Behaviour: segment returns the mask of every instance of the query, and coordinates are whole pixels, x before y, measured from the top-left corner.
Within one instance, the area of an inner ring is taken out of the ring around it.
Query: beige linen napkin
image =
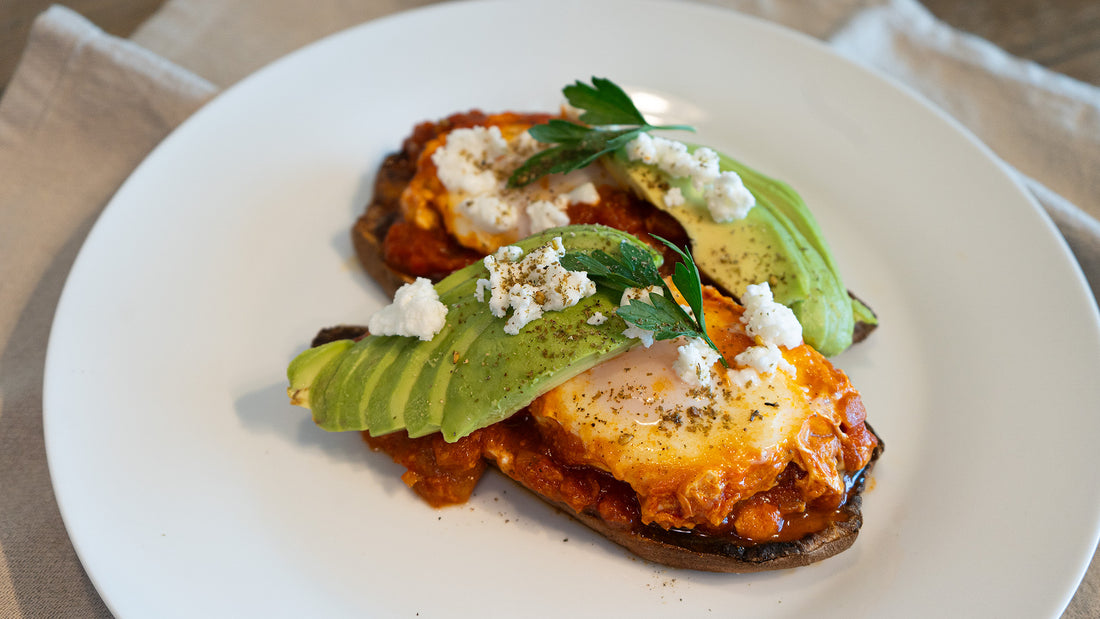
[[[49,481],[42,430],[42,386],[45,346],[58,298],[75,255],[103,206],[130,172],[160,140],[215,92],[214,86],[131,43],[107,36],[71,11],[54,7],[37,20],[20,65],[0,103],[0,617],[71,617],[108,616],[107,610],[84,574],[63,527]]]
[[[427,1],[375,0],[169,0],[128,42],[105,35],[68,10],[54,7],[38,19],[18,70],[0,101],[0,617],[105,616],[109,614],[83,572],[64,531],[48,479],[42,435],[41,387],[46,338],[63,282],[86,233],[113,192],[152,147],[220,87],[228,86],[270,61],[331,32]],[[923,94],[971,129],[1019,173],[1067,238],[1096,290],[1100,287],[1100,193],[1094,173],[1100,166],[1100,90],[1011,57],[980,39],[964,35],[935,20],[914,0],[706,0],[775,21],[827,41],[857,62],[866,62]],[[1100,568],[1095,564],[1064,617],[1100,617]]]
[[[851,59],[871,66],[916,90],[959,121],[1009,164],[1062,231],[1089,280],[1095,297],[1100,297],[1100,140],[1100,89],[1015,58],[985,40],[958,32],[933,17],[913,0],[896,0],[886,5],[860,12],[842,29],[829,39],[833,48]]]

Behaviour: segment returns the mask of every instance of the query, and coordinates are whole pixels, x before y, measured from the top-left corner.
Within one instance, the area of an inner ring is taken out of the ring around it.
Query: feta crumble
[[[438,295],[431,282],[425,278],[418,278],[412,283],[407,283],[397,290],[392,303],[376,312],[368,319],[368,329],[372,335],[391,335],[415,337],[428,342],[443,329],[448,309],[439,299]]]
[[[631,287],[625,288],[621,297],[619,305],[622,306],[628,305],[632,300],[640,300],[646,303],[652,304],[649,298],[651,294],[655,294],[663,296],[664,292],[661,286],[652,285],[646,288],[639,288]]]
[[[509,147],[498,126],[455,129],[448,134],[444,145],[433,152],[431,158],[437,169],[438,178],[448,190],[475,196],[495,191],[498,187],[500,182],[492,165],[509,155]]]
[[[567,203],[573,203],[598,204],[600,200],[600,196],[596,187],[593,182],[586,182],[573,189],[566,195],[567,199]]]
[[[644,132],[639,134],[636,138],[626,144],[625,151],[631,161],[641,161],[647,164],[653,165],[657,163],[657,151],[652,136]]]
[[[514,204],[509,203],[494,195],[484,194],[462,201],[458,206],[457,211],[466,217],[477,226],[484,230],[494,233],[500,233],[513,228],[518,223],[519,213]]]
[[[597,204],[600,198],[596,186],[591,182],[578,183],[577,177],[546,187],[509,188],[508,180],[514,170],[526,160],[546,148],[526,131],[519,133],[510,141],[505,140],[499,126],[454,129],[447,136],[446,141],[430,155],[436,166],[436,175],[453,200],[453,212],[463,224],[455,227],[468,232],[460,234],[472,234],[476,239],[481,232],[496,236],[514,230],[523,236],[570,224],[567,207],[573,203]]]
[[[773,342],[765,345],[749,347],[741,353],[735,356],[734,360],[738,365],[753,369],[758,373],[765,374],[780,369],[794,375],[795,367],[784,359],[780,350]]]
[[[535,234],[556,227],[568,225],[570,221],[567,209],[570,204],[579,203],[598,204],[600,199],[598,191],[592,182],[586,182],[565,193],[559,194],[551,200],[537,200],[528,204],[525,210],[530,222],[530,233]]]
[[[489,292],[488,304],[493,316],[504,317],[510,308],[512,314],[504,326],[504,332],[514,336],[526,325],[542,316],[545,311],[559,311],[577,304],[582,299],[596,293],[596,287],[585,272],[568,270],[560,264],[560,259],[566,253],[561,237],[555,237],[551,242],[533,250],[520,260],[511,259],[515,252],[499,252],[484,259],[484,263],[489,272],[489,279],[479,279],[475,293],[479,301],[485,302],[485,291]]]
[[[632,339],[639,339],[644,347],[648,348],[652,346],[655,340],[655,332],[641,328],[631,323],[627,322],[628,326],[622,333],[623,336]]]
[[[624,306],[629,304],[634,300],[640,300],[644,302],[652,304],[649,298],[651,294],[664,295],[663,289],[659,286],[654,285],[646,288],[637,288],[631,287],[624,289],[623,293],[620,300],[620,306]],[[621,334],[628,338],[641,340],[642,345],[646,348],[651,347],[655,340],[655,333],[628,322],[627,323],[628,327]]]
[[[776,302],[768,282],[748,286],[741,296],[741,302],[745,309],[740,321],[746,325],[746,332],[763,345],[772,344],[789,348],[797,347],[802,341],[802,328],[792,310],[784,305]]]
[[[739,175],[733,171],[720,171],[718,154],[710,148],[700,147],[689,154],[686,144],[642,133],[626,145],[626,154],[631,161],[638,161],[655,166],[675,178],[689,178],[695,190],[700,191],[713,219],[718,222],[726,222],[744,218],[755,204],[755,198],[744,185]],[[666,193],[665,199],[668,206],[681,206],[684,202],[684,196],[678,187]]]
[[[763,283],[748,286],[740,298],[745,310],[740,319],[745,326],[746,333],[754,338],[757,345],[748,348],[734,358],[735,363],[744,368],[731,373],[731,380],[742,385],[754,382],[759,378],[759,374],[767,374],[778,369],[794,376],[797,369],[783,358],[780,346],[790,349],[802,344],[802,328],[791,309],[775,301],[769,283]]]
[[[515,137],[510,146],[515,159],[522,161],[547,147],[531,136],[528,131],[524,131]]]
[[[531,222],[531,231],[533,235],[555,227],[565,226],[571,221],[565,209],[566,203],[559,199],[554,202],[540,200],[531,203],[526,207],[526,212]]]
[[[608,318],[602,313],[597,311],[590,317],[585,322],[590,325],[597,326],[604,324]]]
[[[501,247],[493,254],[496,260],[504,262],[514,262],[519,260],[523,255],[523,250],[519,246],[511,245]]]
[[[755,198],[744,185],[742,179],[734,172],[726,171],[721,173],[711,186],[711,190],[705,194],[707,206],[716,222],[725,222],[743,219],[755,204]]]
[[[679,304],[679,306],[693,321],[696,318],[694,312],[690,306],[685,304]]]
[[[664,197],[665,204],[670,207],[675,207],[682,206],[686,201],[680,188],[674,186],[667,191]]]
[[[688,338],[685,344],[678,347],[678,357],[672,367],[686,384],[693,386],[708,386],[712,385],[711,369],[720,357],[719,353],[701,338]]]

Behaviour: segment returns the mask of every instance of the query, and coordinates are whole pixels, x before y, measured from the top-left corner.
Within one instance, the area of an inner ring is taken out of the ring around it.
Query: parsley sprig
[[[634,244],[624,241],[620,244],[620,258],[597,249],[589,253],[571,252],[561,258],[561,264],[570,270],[586,271],[592,280],[621,294],[627,288],[647,288],[655,285],[662,289],[664,295],[650,294],[648,303],[636,300],[618,308],[615,312],[627,322],[652,332],[656,340],[672,339],[681,336],[701,338],[718,353],[724,366],[730,366],[706,332],[702,300],[702,287],[698,270],[690,254],[662,237],[652,236],[673,250],[682,258],[674,267],[672,281],[689,306],[694,317],[676,302],[668,285],[658,272],[652,254]]]
[[[578,81],[562,90],[570,105],[585,111],[578,117],[582,124],[560,119],[552,119],[548,123],[533,126],[527,132],[539,142],[554,145],[530,158],[513,172],[508,182],[509,187],[521,187],[551,173],[565,173],[586,167],[601,156],[624,146],[641,133],[653,130],[681,130],[694,131],[693,127],[681,125],[659,126],[650,125],[625,92],[608,79],[592,77],[592,86]]]

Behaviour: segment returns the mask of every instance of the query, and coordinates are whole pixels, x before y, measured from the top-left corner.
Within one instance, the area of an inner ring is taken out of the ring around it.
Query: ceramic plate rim
[[[44,394],[44,417],[49,465],[62,515],[81,561],[112,611],[125,613],[152,601],[141,600],[142,592],[130,590],[119,581],[125,579],[88,537],[95,529],[110,526],[88,513],[94,503],[87,488],[76,488],[75,480],[89,481],[78,472],[86,464],[73,456],[73,443],[66,426],[79,411],[65,392],[72,385],[85,389],[78,375],[91,370],[86,367],[74,367],[70,360],[81,341],[73,334],[91,297],[87,287],[97,277],[95,260],[102,261],[104,240],[124,226],[119,211],[136,212],[128,203],[148,178],[162,173],[163,163],[194,144],[186,141],[218,123],[241,119],[224,117],[237,103],[263,93],[282,74],[300,76],[313,59],[325,59],[332,49],[353,45],[360,38],[392,36],[404,29],[445,18],[464,19],[493,9],[537,13],[545,8],[538,3],[512,3],[474,2],[431,6],[377,20],[325,39],[270,65],[220,95],[184,123],[141,164],[104,211],[77,258],[59,304],[48,348]],[[1097,313],[1083,276],[1049,218],[989,150],[952,119],[925,102],[917,102],[923,114],[955,135],[955,140],[985,157],[987,164],[1001,171],[1001,185],[996,189],[1017,196],[1014,208],[1026,210],[1030,228],[1040,227],[1043,259],[1062,265],[1056,274],[1061,292],[1068,290],[1077,297],[1072,300],[1074,320],[1087,326],[1090,332],[1080,334],[1085,341],[1100,341]],[[806,53],[821,55],[821,65],[844,74],[842,78],[879,83],[880,92],[894,93],[911,102],[915,96],[903,87],[839,58],[823,45],[769,23],[715,8],[697,5],[679,6],[674,12],[672,3],[645,3],[654,11],[707,16],[762,41],[777,41]],[[1047,592],[1038,610],[1054,616],[1067,604],[1087,566],[1099,534],[1100,502],[1095,492],[1086,497],[1093,503],[1083,507],[1092,514],[1091,547],[1079,549],[1068,574]],[[610,0],[592,3],[568,2],[560,10],[573,12],[586,3],[598,11],[620,8],[626,3]],[[210,593],[212,600],[232,600],[232,591]],[[1094,391],[1078,395],[1081,402],[1098,401]],[[341,600],[332,600],[336,611],[346,611]],[[1091,353],[1085,361],[1096,363],[1096,355]],[[180,557],[165,551],[165,560]],[[859,367],[865,360],[858,357],[852,362]],[[314,77],[321,86],[328,77]],[[91,449],[81,456],[95,455],[96,449]],[[288,140],[298,139],[291,128]],[[811,173],[807,185],[815,187]],[[822,114],[834,114],[837,110],[824,110]],[[111,491],[125,494],[126,490],[115,488]]]

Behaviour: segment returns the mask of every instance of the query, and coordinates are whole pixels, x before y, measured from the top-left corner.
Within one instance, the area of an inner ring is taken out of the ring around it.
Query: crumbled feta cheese
[[[597,326],[604,324],[608,320],[607,316],[597,311],[592,316],[587,319],[586,323],[590,325]]]
[[[655,333],[632,324],[628,322],[628,328],[622,332],[622,336],[632,339],[639,339],[644,347],[647,348],[651,347],[655,340]]]
[[[480,228],[493,233],[500,233],[512,229],[518,223],[519,213],[515,206],[492,194],[484,194],[462,201],[458,206],[458,212],[465,216]]]
[[[368,321],[368,328],[371,334],[416,337],[424,341],[429,341],[443,329],[448,309],[439,299],[438,295],[431,282],[425,278],[417,278],[415,282],[406,284],[397,290],[393,302],[372,315]]]
[[[743,219],[755,204],[755,198],[744,185],[740,176],[733,172],[722,172],[714,182],[711,191],[706,194],[707,205],[714,220],[718,222],[725,222]]]
[[[485,298],[484,295],[486,291],[490,289],[490,284],[489,280],[485,279],[478,279],[476,282],[475,298],[476,298],[478,302],[485,302]]]
[[[437,177],[449,191],[462,192],[473,196],[496,191],[501,183],[492,165],[509,154],[509,148],[498,126],[455,129],[447,135],[445,144],[433,152],[431,158],[437,169]]]
[[[527,324],[541,317],[545,311],[558,311],[577,304],[582,299],[596,293],[596,287],[585,272],[567,270],[560,263],[560,258],[566,253],[560,237],[555,237],[551,242],[533,250],[519,261],[500,261],[494,256],[486,256],[484,263],[489,272],[489,280],[482,279],[477,282],[477,294],[479,301],[484,302],[484,291],[490,291],[489,306],[493,316],[504,317],[510,308],[513,313],[503,328],[506,333],[515,335]]]
[[[657,157],[657,165],[674,177],[693,177],[697,173],[694,158],[688,151],[687,146],[681,142],[658,137],[652,139]]]
[[[755,203],[755,198],[744,185],[740,177],[733,171],[720,171],[718,154],[709,148],[699,147],[693,153],[689,153],[686,144],[642,133],[626,145],[626,154],[631,161],[640,161],[657,167],[674,178],[688,178],[696,190],[701,192],[713,219],[719,223],[744,218]],[[677,206],[683,204],[684,196],[678,188],[674,188],[665,195],[666,205]]]
[[[497,261],[506,262],[514,262],[520,259],[523,255],[523,251],[521,247],[514,245],[510,245],[506,246],[502,246],[494,253],[494,257]]]
[[[685,344],[678,347],[678,359],[673,363],[673,368],[684,382],[692,386],[708,386],[712,385],[711,369],[720,357],[719,353],[701,338],[689,338]]]
[[[665,204],[670,207],[676,207],[681,206],[685,203],[685,199],[680,188],[674,187],[667,191],[664,197]]]
[[[535,154],[546,147],[528,133],[528,131],[523,131],[513,139],[509,146],[515,158],[522,160],[527,158]]]
[[[543,200],[530,203],[526,208],[526,212],[531,222],[531,233],[536,234],[552,228],[568,225],[570,220],[563,204]]]
[[[760,382],[761,378],[760,374],[754,368],[744,368],[740,369],[730,369],[727,373],[727,380],[734,386],[738,388],[743,389],[747,387]]]
[[[640,160],[644,163],[649,164],[655,164],[657,161],[657,153],[652,136],[644,132],[639,134],[636,138],[630,141],[626,146],[626,151],[628,158],[632,161],[636,161]]]
[[[456,129],[447,134],[446,141],[430,155],[436,166],[436,175],[449,194],[448,204],[454,209],[443,216],[453,215],[455,219],[447,224],[453,227],[460,242],[479,244],[481,248],[491,247],[498,241],[491,236],[517,231],[523,236],[570,224],[567,208],[572,203],[599,203],[599,194],[593,182],[581,182],[592,175],[579,174],[570,179],[563,175],[561,182],[517,188],[508,187],[508,180],[518,166],[547,147],[525,131],[518,134],[509,142],[504,139],[499,126]]]
[[[538,200],[530,203],[526,208],[526,212],[530,220],[531,233],[534,234],[555,227],[568,225],[570,221],[567,209],[570,203],[579,203],[598,204],[600,199],[598,191],[592,182],[586,182],[565,193],[557,195],[552,201],[546,200]]]
[[[659,286],[654,285],[643,289],[631,287],[624,289],[620,302],[620,306],[628,305],[634,300],[640,300],[652,304],[649,298],[651,294],[664,295],[663,288]],[[655,340],[655,335],[653,331],[647,330],[631,323],[627,322],[628,328],[622,333],[625,337],[635,339],[640,339],[644,347],[649,348]]]
[[[792,374],[796,371],[793,366],[784,359],[780,350],[773,342],[765,345],[750,347],[733,358],[737,365],[752,369],[759,373],[764,374],[780,369]]]
[[[567,194],[567,202],[571,203],[598,204],[600,200],[600,196],[596,187],[593,182],[587,182],[576,187]]]
[[[743,385],[759,380],[757,374],[766,374],[779,369],[793,376],[797,369],[783,358],[780,346],[790,349],[802,343],[802,328],[791,309],[775,301],[768,282],[754,285],[749,285],[740,299],[745,309],[740,319],[749,335],[755,339],[757,345],[748,348],[734,358],[735,362],[744,368],[730,373],[733,383]]]
[[[644,302],[652,304],[649,298],[651,294],[657,294],[663,296],[663,288],[659,286],[653,285],[643,289],[631,287],[625,288],[621,297],[619,305],[622,306],[627,305],[634,300],[641,300]]]
[[[797,347],[802,341],[802,328],[791,309],[774,301],[773,294],[767,281],[754,285],[749,285],[741,296],[741,301],[745,309],[740,321],[746,325],[746,332],[763,345],[773,344],[789,348]]]
[[[719,156],[714,150],[706,147],[697,147],[692,156],[694,165],[691,170],[691,177],[693,181],[693,185],[697,190],[701,190],[721,174]]]

